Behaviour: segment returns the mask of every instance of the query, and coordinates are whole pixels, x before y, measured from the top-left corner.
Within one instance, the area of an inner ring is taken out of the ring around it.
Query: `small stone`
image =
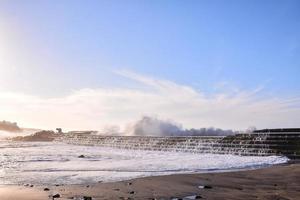
[[[80,155],[80,156],[77,157],[79,158],[85,158],[85,156],[84,155]]]
[[[92,200],[92,197],[85,196],[84,195],[83,200]]]
[[[135,192],[134,191],[130,191],[129,194],[135,194]]]
[[[212,186],[206,185],[202,188],[207,189],[212,189]]]
[[[91,186],[88,185],[85,187],[89,188]]]
[[[132,185],[131,181],[130,183],[129,181],[128,185]]]
[[[34,187],[34,185],[30,185],[30,187]]]
[[[120,191],[120,189],[116,188],[117,189],[113,189],[116,191]]]
[[[196,194],[195,199],[202,199],[202,196],[198,195],[197,196]]]
[[[51,189],[48,188],[44,188],[44,191],[49,191]]]
[[[52,196],[53,200],[55,198],[60,198],[60,194],[56,194]]]

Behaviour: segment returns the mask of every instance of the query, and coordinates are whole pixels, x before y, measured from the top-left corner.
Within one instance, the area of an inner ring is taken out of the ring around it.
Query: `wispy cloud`
[[[42,128],[50,128],[61,127],[71,129],[100,129],[105,126],[115,124],[123,126],[136,120],[145,115],[152,115],[157,116],[163,119],[170,119],[182,123],[184,127],[189,128],[193,127],[196,128],[213,126],[222,128],[243,129],[253,125],[259,128],[284,127],[292,127],[299,126],[300,106],[300,98],[296,97],[283,99],[279,98],[263,98],[257,94],[264,88],[260,86],[251,91],[243,91],[239,90],[234,93],[219,92],[209,96],[191,87],[179,84],[166,80],[157,79],[135,73],[130,71],[123,70],[115,72],[119,75],[135,81],[147,87],[145,89],[115,88],[82,89],[74,92],[67,96],[56,98],[43,98],[35,96],[17,93],[0,93],[0,119],[4,119],[21,123],[21,125]]]

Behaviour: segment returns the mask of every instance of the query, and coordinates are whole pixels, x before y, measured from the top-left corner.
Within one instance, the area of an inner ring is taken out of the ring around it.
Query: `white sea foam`
[[[96,147],[94,146],[80,146],[63,144],[47,143],[14,143],[0,142],[0,184],[21,184],[25,183],[40,184],[77,184],[81,183],[102,181],[106,182],[113,181],[126,180],[139,177],[180,173],[188,173],[214,171],[234,170],[260,167],[287,162],[287,157],[270,156],[266,157],[206,154],[199,154],[172,152],[138,151]],[[77,158],[82,154],[86,158]]]

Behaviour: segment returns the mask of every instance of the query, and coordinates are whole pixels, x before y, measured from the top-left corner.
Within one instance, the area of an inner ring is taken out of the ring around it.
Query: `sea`
[[[82,146],[51,142],[15,142],[0,140],[0,185],[13,184],[33,184],[37,185],[74,184],[78,184],[104,182],[111,182],[125,180],[142,177],[164,175],[174,174],[201,173],[247,170],[270,166],[287,162],[288,158],[281,156],[248,156],[209,154],[201,154],[178,152],[145,151],[139,150],[129,150],[99,147],[100,146]]]

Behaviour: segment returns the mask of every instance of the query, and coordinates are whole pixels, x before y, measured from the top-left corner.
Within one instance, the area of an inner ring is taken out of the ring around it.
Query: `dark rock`
[[[89,185],[85,186],[88,188],[91,186]]]
[[[207,189],[212,189],[212,186],[206,185],[202,188]]]
[[[84,195],[83,200],[92,200],[92,197],[85,196]]]
[[[11,139],[14,141],[52,141],[60,135],[58,133],[57,135],[54,131],[50,131],[42,130],[44,131],[40,131],[35,133],[31,135],[25,136],[18,136]]]
[[[195,199],[202,199],[202,196],[198,195],[197,196],[196,194]]]
[[[130,182],[128,182],[128,185],[132,185],[132,183]]]
[[[52,196],[53,200],[55,198],[60,198],[60,194],[56,194]]]
[[[116,188],[117,189],[113,189],[116,191],[120,191],[120,189]]]
[[[49,191],[51,189],[48,188],[44,188],[44,191]]]
[[[77,157],[79,158],[85,158],[85,156],[84,155],[80,155],[80,156]]]
[[[129,194],[135,194],[135,192],[134,191],[130,191]]]
[[[30,187],[34,187],[34,185],[30,185]]]

